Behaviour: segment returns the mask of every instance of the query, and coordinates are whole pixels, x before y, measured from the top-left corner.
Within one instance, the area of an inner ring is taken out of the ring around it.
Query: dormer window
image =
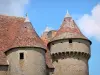
[[[72,43],[72,39],[69,39],[69,43]]]
[[[24,59],[24,53],[20,53],[19,56],[20,54],[20,60]]]

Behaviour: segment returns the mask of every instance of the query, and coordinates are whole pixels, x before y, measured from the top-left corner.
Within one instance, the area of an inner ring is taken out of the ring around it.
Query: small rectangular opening
[[[24,59],[24,53],[20,53],[20,59]]]
[[[69,43],[72,43],[72,39],[69,39]]]

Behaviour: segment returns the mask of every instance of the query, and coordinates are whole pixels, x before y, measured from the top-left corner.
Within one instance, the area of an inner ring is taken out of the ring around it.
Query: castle
[[[88,61],[91,55],[90,46],[92,42],[82,34],[78,27],[72,18],[68,12],[65,16],[60,28],[58,30],[54,30],[46,31],[43,33],[41,37],[39,37],[32,25],[27,16],[25,17],[27,18],[11,16],[0,15],[0,75],[89,75]]]

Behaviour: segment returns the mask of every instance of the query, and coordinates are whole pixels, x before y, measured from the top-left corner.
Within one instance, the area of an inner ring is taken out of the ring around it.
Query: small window
[[[72,43],[72,39],[69,39],[69,43]]]
[[[61,43],[63,43],[62,41]]]
[[[51,44],[54,45],[54,43]]]
[[[24,59],[24,53],[20,53],[20,59]]]

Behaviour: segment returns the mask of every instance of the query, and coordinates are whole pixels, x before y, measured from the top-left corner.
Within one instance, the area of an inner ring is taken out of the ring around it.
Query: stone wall
[[[88,41],[84,40],[81,40],[75,39],[71,41],[73,42],[71,43],[69,43],[69,40],[64,40],[56,41],[52,43],[50,48],[51,52],[51,54],[54,53],[63,52],[70,51],[83,52],[91,54],[90,53],[90,43]]]
[[[70,43],[69,40],[62,40],[56,41],[51,43],[50,52],[51,50],[52,60],[55,70],[54,71],[54,74],[51,75],[89,75],[88,64],[88,60],[90,57],[90,43],[88,41],[80,39],[79,40],[77,39],[70,39],[71,41]]]
[[[81,60],[76,59],[72,58],[69,58],[65,59],[59,59],[58,61],[54,61],[53,64],[55,68],[54,75],[88,75],[88,63]]]
[[[7,75],[8,67],[9,66],[4,65],[6,66],[0,66],[0,75]]]
[[[7,54],[7,58],[9,62],[9,75],[46,75],[46,68],[45,59],[44,54],[45,56],[45,51],[39,48],[18,48],[10,50],[5,54]],[[24,59],[20,59],[20,53],[24,53]]]

